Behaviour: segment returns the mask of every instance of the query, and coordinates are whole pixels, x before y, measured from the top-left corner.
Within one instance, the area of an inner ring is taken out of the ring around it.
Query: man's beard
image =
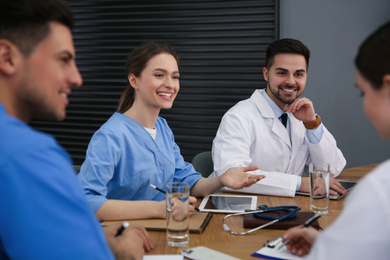
[[[299,88],[290,85],[284,84],[286,85],[279,85],[276,92],[272,89],[268,80],[267,85],[267,86],[272,94],[281,102],[285,104],[292,104],[300,95],[300,94],[296,96],[297,97],[290,99],[292,98],[287,99],[279,94],[279,90],[280,88],[289,89],[297,89]]]

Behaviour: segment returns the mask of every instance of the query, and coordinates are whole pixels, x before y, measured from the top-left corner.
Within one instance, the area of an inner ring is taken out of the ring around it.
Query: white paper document
[[[259,250],[252,254],[252,256],[263,257],[263,258],[279,260],[301,260],[305,259],[305,257],[301,257],[293,254],[289,251],[287,250],[286,246],[284,246],[279,249],[279,248],[282,244],[282,237],[280,237],[268,243],[263,247],[259,249]]]

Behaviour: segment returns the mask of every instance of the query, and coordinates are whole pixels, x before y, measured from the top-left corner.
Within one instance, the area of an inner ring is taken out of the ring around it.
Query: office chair
[[[206,152],[202,152],[194,156],[194,157],[192,160],[192,164],[197,172],[201,173],[202,176],[207,178],[213,171],[213,163],[212,158],[211,151],[204,151]]]
[[[73,167],[77,175],[80,171],[81,165],[73,165]]]

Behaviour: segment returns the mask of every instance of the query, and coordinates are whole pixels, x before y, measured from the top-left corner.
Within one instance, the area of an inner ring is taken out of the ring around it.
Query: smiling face
[[[51,22],[50,25],[51,32],[42,42],[38,44],[32,54],[27,58],[23,58],[21,62],[20,75],[18,83],[17,99],[16,104],[18,113],[17,117],[26,122],[32,119],[51,120],[63,120],[66,115],[66,107],[69,102],[68,96],[71,92],[71,88],[81,86],[82,80],[74,61],[75,53],[71,32],[67,27],[59,23]]]
[[[150,59],[139,77],[137,77],[133,74],[129,74],[129,81],[131,85],[135,90],[135,99],[134,104],[137,106],[141,106],[147,109],[157,109],[158,111],[162,108],[167,109],[171,108],[180,88],[179,81],[179,72],[178,65],[175,58],[171,55],[166,53],[162,53],[154,56]]]
[[[268,70],[265,66],[263,69],[263,74],[264,78],[267,82],[267,94],[283,111],[286,104],[290,104],[301,95],[304,90],[307,78],[307,66],[306,61],[303,55],[295,54],[277,54],[274,58],[274,63]]]
[[[363,106],[365,114],[376,128],[380,136],[385,139],[390,139],[390,84],[385,82],[380,89],[374,89],[369,81],[364,78],[358,70],[356,72],[356,87],[361,91],[363,99]]]

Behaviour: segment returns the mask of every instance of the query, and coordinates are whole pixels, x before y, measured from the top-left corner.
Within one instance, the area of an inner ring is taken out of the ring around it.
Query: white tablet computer
[[[224,195],[213,194],[205,196],[199,207],[200,211],[208,212],[223,213],[236,213],[245,212],[245,210],[255,210],[257,207],[257,196],[232,195]]]

